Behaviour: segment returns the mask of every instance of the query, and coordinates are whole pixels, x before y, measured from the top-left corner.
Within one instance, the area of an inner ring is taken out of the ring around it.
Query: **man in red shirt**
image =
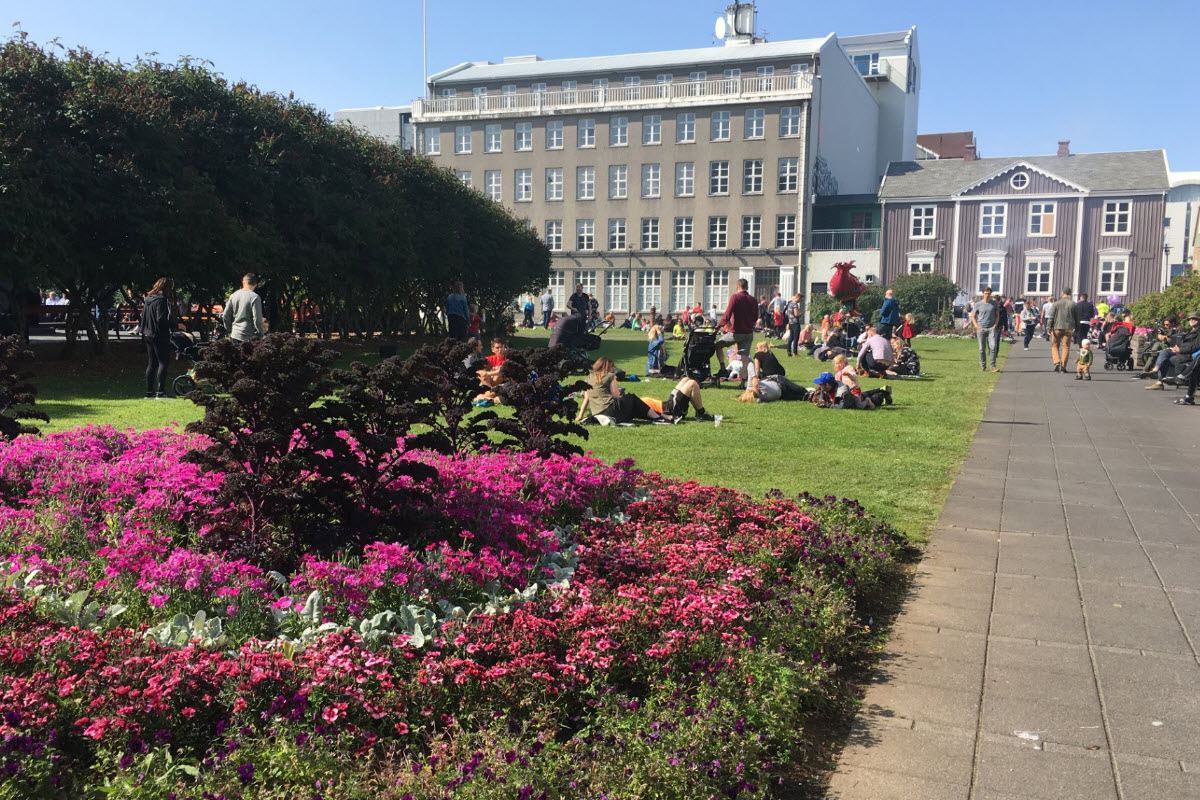
[[[740,278],[737,282],[737,290],[730,298],[726,309],[717,326],[725,329],[726,333],[717,340],[717,356],[721,369],[725,370],[724,346],[737,343],[739,353],[752,353],[755,324],[758,314],[758,303],[748,291],[748,281]]]

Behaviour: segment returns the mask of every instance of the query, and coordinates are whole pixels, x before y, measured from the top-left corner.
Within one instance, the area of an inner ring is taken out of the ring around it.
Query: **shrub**
[[[482,388],[474,372],[464,367],[464,360],[472,354],[473,346],[447,338],[439,344],[422,347],[404,362],[396,379],[409,385],[416,418],[431,429],[415,438],[415,446],[444,453],[464,453],[478,450],[488,445],[488,421],[495,418],[495,412],[478,410],[472,403]]]
[[[50,421],[45,413],[34,408],[36,389],[31,380],[31,375],[23,366],[33,359],[33,353],[23,346],[18,336],[0,337],[0,440],[11,440],[21,434],[37,434],[39,429],[20,421],[32,419]]]
[[[1176,277],[1168,287],[1162,291],[1144,295],[1132,304],[1130,308],[1135,322],[1140,325],[1148,326],[1157,325],[1167,318],[1186,324],[1185,315],[1200,309],[1200,273],[1192,271],[1184,275]]]
[[[943,320],[948,313],[952,316],[953,302],[959,291],[958,287],[945,275],[938,273],[903,274],[894,279],[890,286],[899,304],[901,313],[914,313],[919,329],[932,327],[938,324],[939,319]]]
[[[588,438],[587,430],[573,421],[574,404],[566,399],[573,392],[587,388],[585,382],[577,381],[566,387],[562,382],[567,378],[566,365],[561,353],[543,349],[530,349],[511,353],[500,371],[505,382],[497,390],[497,394],[513,412],[511,417],[497,417],[489,422],[489,428],[502,434],[499,444],[502,448],[536,453],[543,457],[553,454],[582,454],[583,449],[566,438],[571,435]]]

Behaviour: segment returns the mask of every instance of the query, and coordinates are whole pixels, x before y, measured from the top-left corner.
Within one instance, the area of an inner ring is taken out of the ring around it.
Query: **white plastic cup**
[[[719,415],[714,415],[714,427],[720,427],[721,423],[723,419],[723,416],[718,414]]]

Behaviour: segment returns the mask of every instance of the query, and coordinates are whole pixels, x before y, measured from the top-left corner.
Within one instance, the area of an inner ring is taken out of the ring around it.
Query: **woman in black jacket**
[[[176,322],[175,308],[174,281],[169,278],[159,278],[146,296],[140,322],[140,330],[148,355],[148,363],[146,371],[146,399],[160,399],[167,396],[166,383],[168,364],[171,353],[171,335]]]

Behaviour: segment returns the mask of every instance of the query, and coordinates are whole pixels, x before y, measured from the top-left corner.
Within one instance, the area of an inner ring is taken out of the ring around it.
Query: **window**
[[[808,73],[810,70],[810,65],[806,63],[797,63],[795,64],[791,64],[788,71],[793,74]]]
[[[765,135],[765,111],[762,109],[746,109],[744,119],[744,139],[762,139]]]
[[[674,225],[674,249],[679,250],[690,250],[693,246],[693,221],[691,217],[676,217]]]
[[[605,310],[627,311],[629,286],[629,275],[625,270],[611,269],[606,272],[605,281]]]
[[[1104,203],[1103,224],[1103,235],[1128,235],[1130,231],[1130,212],[1131,202],[1126,200],[1108,201]]]
[[[457,94],[457,90],[454,88],[445,88],[441,90],[441,97],[447,99],[456,98]]]
[[[691,270],[671,270],[670,297],[670,307],[672,311],[680,311],[691,308],[695,298],[695,273]]]
[[[637,308],[643,311],[658,307],[661,303],[661,272],[657,270],[640,270],[637,276]]]
[[[1010,179],[1010,184],[1014,190],[1022,190],[1029,185],[1029,175],[1025,172],[1016,172]]]
[[[984,288],[990,288],[995,292],[1001,292],[1003,266],[1003,262],[999,260],[980,260],[977,265],[977,274],[976,293],[981,293]]]
[[[623,147],[628,145],[628,117],[615,117],[610,120],[609,131],[609,143],[610,147]]]
[[[661,85],[662,84],[669,84],[673,83],[674,76],[670,73],[664,73],[656,75],[656,83]]]
[[[773,85],[773,81],[769,79],[774,75],[775,67],[767,65],[769,66],[760,66],[756,68],[756,77],[768,79],[762,82],[761,90],[771,90]]]
[[[514,149],[517,151],[531,151],[533,148],[533,127],[532,123],[526,122],[518,122],[515,127]]]
[[[644,250],[654,250],[659,248],[660,244],[660,227],[658,218],[642,218],[641,223],[641,248]]]
[[[656,145],[661,143],[661,115],[647,115],[643,117],[642,134],[642,141],[643,145]]]
[[[1110,293],[1122,295],[1126,293],[1126,279],[1128,268],[1128,256],[1102,256],[1100,263],[1099,295],[1103,296]]]
[[[800,134],[800,121],[801,115],[799,106],[789,106],[781,108],[780,113],[780,125],[779,136],[784,138],[791,137],[798,137]]]
[[[714,161],[710,163],[710,187],[709,191],[710,195],[721,195],[728,194],[729,190],[729,161]]]
[[[933,269],[932,259],[928,257],[910,257],[908,261],[908,273],[912,274],[925,273],[931,273]]]
[[[798,158],[793,157],[779,159],[778,166],[778,192],[783,193],[794,193],[798,191]]]
[[[676,143],[694,143],[696,140],[696,114],[690,113],[681,113],[677,115],[676,126]]]
[[[577,234],[576,249],[580,251],[590,251],[594,249],[594,221],[590,219],[581,219],[577,221]]]
[[[555,121],[548,121],[546,124],[546,149],[551,150],[562,149],[564,145],[563,121],[559,120]]]
[[[920,239],[935,238],[935,206],[912,206],[910,220],[910,232],[911,238]]]
[[[501,90],[501,94],[504,99],[504,103],[505,107],[510,108],[515,105],[516,85],[502,85]]]
[[[576,183],[577,185],[577,200],[595,200],[595,168],[591,166],[577,167]]]
[[[762,218],[758,215],[751,215],[742,217],[742,249],[756,249],[761,247],[761,236]]]
[[[595,135],[595,119],[582,119],[578,121],[577,132],[577,148],[594,148],[596,144]]]
[[[984,204],[981,208],[981,218],[980,235],[986,237],[1000,237],[1005,234],[1006,204]]]
[[[1025,292],[1041,295],[1049,295],[1051,288],[1052,262],[1048,260],[1027,260],[1026,271]]]
[[[433,127],[425,129],[425,153],[428,155],[440,155],[441,151],[440,134],[440,128]]]
[[[561,220],[547,220],[545,224],[546,235],[545,238],[548,249],[555,251],[561,251],[563,246],[563,229]]]
[[[1056,203],[1051,202],[1033,203],[1030,207],[1030,218],[1029,235],[1052,236],[1056,233]]]
[[[577,95],[576,91],[578,87],[577,81],[573,80],[565,80],[561,82],[562,98],[563,102],[570,103],[577,102]]]
[[[694,162],[677,162],[675,166],[675,195],[678,197],[689,197],[694,195],[694,189],[695,169]]]
[[[554,308],[558,309],[565,308],[568,297],[567,286],[567,274],[565,270],[552,270],[549,279],[549,288],[554,299]]]
[[[501,126],[498,124],[490,124],[485,127],[485,152],[490,153],[501,152]]]
[[[735,79],[740,79],[741,75],[741,70],[738,68],[730,68],[724,70],[723,77],[728,80]]]
[[[637,86],[641,84],[640,76],[628,76],[623,79],[623,84],[626,86]]]
[[[794,214],[777,215],[776,238],[776,248],[792,248],[796,247],[796,234],[797,216]]]
[[[473,96],[478,97],[487,97],[487,87],[474,87],[472,90]]]
[[[644,164],[642,167],[642,191],[641,193],[643,198],[656,198],[660,196],[661,190],[661,170],[659,164]]]
[[[880,74],[880,60],[878,52],[864,55],[854,55],[853,60],[854,66],[858,69],[859,73],[864,76],[876,75]]]
[[[626,220],[622,218],[609,219],[608,228],[608,248],[611,251],[624,250],[627,248],[627,235]]]
[[[710,139],[713,141],[725,141],[730,139],[730,111],[716,111],[711,114],[710,133]]]
[[[727,249],[727,230],[728,224],[727,217],[723,216],[711,216],[709,220],[708,250]]]
[[[627,195],[628,169],[627,165],[611,165],[609,168],[609,199],[625,199]]]
[[[515,189],[514,202],[531,202],[533,198],[532,169],[517,169],[515,172]]]
[[[704,309],[710,309],[716,307],[719,311],[727,306],[729,297],[729,276],[726,270],[705,270],[704,297]]]
[[[605,78],[596,78],[592,80],[592,85],[594,89],[606,89],[609,85],[609,79]]]
[[[498,170],[488,170],[484,172],[485,194],[491,199],[498,202],[502,200],[502,173]]]
[[[546,168],[546,201],[559,201],[563,200],[564,192],[564,177],[563,168]]]
[[[761,194],[763,191],[763,161],[760,159],[749,159],[743,161],[743,194]]]
[[[595,296],[597,289],[597,274],[596,270],[577,270],[575,273],[575,281],[583,285],[583,293],[590,296]]]
[[[689,73],[689,81],[694,82],[703,81],[707,80],[707,75],[706,71],[693,71]]]
[[[532,93],[537,94],[545,93],[547,90],[547,84],[543,82],[541,83],[532,83],[530,89]]]
[[[471,153],[471,138],[472,128],[469,126],[457,126],[455,130],[455,154],[467,154]]]

